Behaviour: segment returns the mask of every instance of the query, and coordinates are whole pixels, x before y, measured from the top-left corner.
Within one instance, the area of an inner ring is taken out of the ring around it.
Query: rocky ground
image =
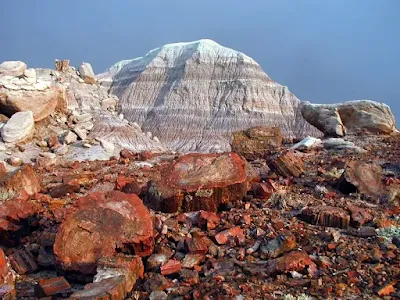
[[[112,157],[105,161],[58,162],[42,160],[32,166],[26,163],[15,173],[3,174],[0,210],[0,265],[0,296],[7,299],[63,299],[255,299],[395,299],[400,298],[400,198],[400,134],[389,136],[348,136],[344,144],[336,140],[288,151],[294,144],[286,144],[269,155],[250,156],[249,163],[237,154],[202,154],[172,155],[122,151],[120,158]]]

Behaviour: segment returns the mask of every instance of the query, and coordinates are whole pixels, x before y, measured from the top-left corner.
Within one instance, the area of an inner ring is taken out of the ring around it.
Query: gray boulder
[[[347,133],[355,134],[363,132],[389,134],[397,131],[395,127],[395,119],[393,114],[390,109],[386,104],[368,100],[358,100],[335,104],[312,104],[309,102],[304,102],[300,105],[300,109],[303,116],[308,122],[323,132],[326,136],[337,137],[343,136]]]
[[[94,73],[92,66],[88,63],[83,62],[79,68],[79,73],[81,78],[83,79],[85,83],[90,84],[95,84],[97,81],[96,76]]]

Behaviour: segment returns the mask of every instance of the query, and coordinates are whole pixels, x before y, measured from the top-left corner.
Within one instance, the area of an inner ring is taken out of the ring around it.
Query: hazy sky
[[[102,0],[36,0],[11,0],[1,2],[0,19],[0,60],[22,60],[32,67],[44,67],[53,68],[55,58],[68,59],[77,67],[82,61],[90,62],[98,74],[119,60],[142,56],[150,50],[167,43],[210,38],[225,46],[241,51],[255,59],[270,77],[289,88],[299,99],[319,103],[330,103],[356,99],[371,99],[389,104],[400,121],[400,93],[398,88],[400,81],[400,0],[221,0],[141,0],[108,1]]]

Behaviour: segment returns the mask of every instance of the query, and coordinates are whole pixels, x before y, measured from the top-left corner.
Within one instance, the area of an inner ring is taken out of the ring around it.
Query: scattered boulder
[[[258,159],[263,157],[277,152],[282,145],[282,133],[280,127],[272,127],[258,126],[242,131],[238,131],[233,133],[232,151],[235,152],[244,157],[248,160],[253,160]]]
[[[308,137],[305,138],[291,147],[291,150],[296,150],[305,151],[321,147],[322,145],[322,141],[321,139],[308,136]]]
[[[271,276],[275,276],[281,274],[288,273],[292,271],[300,272],[304,272],[315,278],[317,271],[317,266],[305,252],[301,251],[293,251],[288,253],[281,257],[275,259],[269,260],[266,269],[267,274]]]
[[[261,246],[260,251],[265,255],[267,259],[276,258],[284,253],[288,252],[295,249],[297,246],[296,239],[292,234],[286,233],[288,234],[279,234],[276,238],[269,241]]]
[[[343,136],[347,133],[357,134],[362,132],[390,134],[396,131],[395,124],[395,118],[389,107],[385,104],[373,101],[365,100],[351,101],[338,104],[312,104],[308,102],[302,102],[300,106],[301,113],[306,120],[323,132],[326,136],[330,136],[334,137]]]
[[[342,192],[346,194],[358,192],[372,198],[376,200],[384,200],[388,192],[386,186],[382,182],[382,169],[379,165],[367,163],[360,161],[350,161],[347,165],[345,171],[340,179],[338,183],[338,189]]]
[[[154,244],[152,219],[148,210],[137,196],[133,194],[128,195],[118,191],[113,191],[104,193],[97,192],[81,198],[77,201],[76,206],[65,220],[63,221],[57,234],[54,246],[54,251],[59,261],[65,269],[79,271],[85,274],[90,274],[94,272],[99,258],[104,257],[110,257],[116,255],[117,251],[123,252],[125,248],[132,248],[137,256],[147,256],[152,253]]]
[[[342,209],[337,207],[325,206],[315,206],[313,207],[307,207],[302,210],[299,216],[299,218],[311,224],[316,225],[330,227],[347,228],[350,224],[350,215],[346,211]]]
[[[23,193],[27,193],[28,195],[32,195],[39,192],[41,189],[41,185],[39,177],[30,165],[24,165],[18,170],[12,173],[8,173],[4,181],[0,183],[0,201],[8,200],[12,198],[12,196]]]
[[[88,63],[83,62],[79,68],[79,73],[81,78],[83,79],[85,83],[90,84],[95,84],[97,81],[96,76],[91,65]]]
[[[0,64],[0,75],[7,76],[22,76],[27,67],[27,66],[24,62],[20,61],[6,61]]]
[[[18,112],[14,114],[4,126],[1,131],[1,135],[4,141],[9,143],[18,142],[24,140],[30,136],[34,128],[34,121],[33,114],[30,110],[25,112]]]
[[[304,173],[305,169],[304,161],[300,157],[295,155],[292,151],[285,150],[278,155],[272,158],[269,164],[270,168],[275,171],[280,175],[286,177],[299,177]]]
[[[64,141],[67,145],[72,144],[76,142],[77,142],[78,138],[78,137],[74,132],[70,131],[68,131],[64,138]]]
[[[144,268],[141,257],[137,256],[119,255],[115,257],[104,257],[98,260],[98,265],[96,275],[94,278],[94,283],[101,282],[105,279],[112,277],[125,276],[125,293],[131,292],[136,282],[139,278],[143,278],[144,272]]]
[[[160,210],[164,212],[191,211],[203,210],[216,212],[221,205],[241,200],[248,190],[248,186],[246,170],[246,163],[241,157],[234,153],[228,153],[226,154],[188,154],[181,157],[174,162],[164,166],[161,174],[165,174],[159,182],[150,182],[146,199],[146,205],[156,210]]]
[[[56,71],[61,72],[66,72],[69,68],[69,60],[60,60],[56,59],[55,61],[55,65]]]
[[[17,112],[22,112],[31,111],[35,122],[39,121],[44,119],[54,112],[59,103],[63,103],[66,102],[66,91],[64,87],[58,86],[53,86],[43,91],[37,90],[8,90],[4,93],[0,95],[0,111],[8,115],[12,115]]]
[[[366,210],[359,207],[353,204],[348,203],[347,205],[347,209],[350,211],[351,215],[351,224],[356,227],[362,226],[373,219],[373,216],[368,212]]]

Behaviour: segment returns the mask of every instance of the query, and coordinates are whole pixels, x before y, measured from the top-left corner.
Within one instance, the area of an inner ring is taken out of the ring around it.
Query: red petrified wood
[[[154,246],[153,227],[153,222],[149,211],[138,197],[133,194],[128,195],[118,191],[102,193],[98,192],[79,199],[74,207],[61,225],[56,237],[54,247],[54,251],[59,261],[65,269],[78,271],[88,274],[94,272],[99,258],[104,257],[111,257],[117,254],[117,250],[122,251],[133,249],[135,254],[141,256],[147,256],[151,254]]]
[[[152,182],[149,187],[149,191],[146,200],[147,205],[156,210],[160,210],[164,212],[191,211],[203,210],[215,212],[223,204],[231,203],[242,199],[248,190],[248,186],[245,160],[233,152],[225,154],[190,154],[182,156],[176,161],[165,166],[162,172],[163,176],[160,182]]]
[[[16,296],[15,289],[15,277],[9,266],[7,257],[5,255],[2,249],[0,247],[0,299],[8,300],[15,299],[15,294]]]

